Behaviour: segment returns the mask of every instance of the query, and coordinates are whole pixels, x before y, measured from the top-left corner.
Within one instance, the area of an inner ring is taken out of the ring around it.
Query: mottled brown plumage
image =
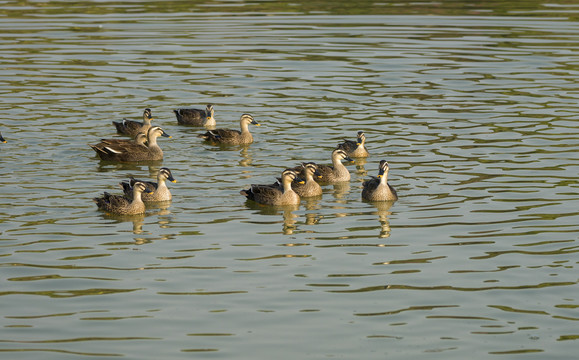
[[[291,169],[287,169],[282,173],[281,184],[267,185],[258,185],[252,184],[250,188],[251,189],[243,190],[240,193],[249,199],[261,204],[270,205],[292,205],[299,204],[300,198],[298,194],[293,191],[292,186],[292,182],[297,176],[296,172]]]
[[[142,200],[141,194],[146,191],[146,185],[138,181],[133,188],[133,193],[132,200],[120,195],[113,195],[106,192],[101,196],[93,199],[99,209],[107,212],[108,213],[122,215],[131,215],[140,214],[145,212],[145,205]]]
[[[157,176],[157,182],[138,180],[132,177],[131,177],[129,181],[124,181],[120,183],[126,197],[130,199],[132,198],[135,185],[138,182],[145,184],[147,192],[143,193],[142,198],[143,202],[164,201],[172,200],[172,195],[166,184],[166,179],[174,183],[177,182],[173,177],[170,169],[163,167],[159,169]]]
[[[123,119],[123,121],[119,122],[113,121],[112,123],[117,128],[117,132],[134,138],[137,134],[141,132],[146,133],[151,126],[151,121],[155,119],[152,118],[151,110],[148,108],[144,110],[143,117],[143,122],[136,121],[127,119]]]
[[[338,148],[343,150],[351,157],[368,157],[369,154],[365,146],[366,137],[363,131],[359,131],[357,134],[357,141],[346,140],[342,143],[338,145]]]
[[[377,177],[368,180],[363,183],[362,198],[368,201],[396,201],[398,198],[396,190],[391,186],[387,183],[387,179],[389,170],[389,165],[385,160],[381,160],[379,166],[379,172]]]
[[[146,161],[163,160],[163,153],[157,142],[157,137],[161,136],[171,138],[171,136],[165,133],[164,130],[157,126],[154,126],[149,129],[147,136],[147,145],[135,143],[113,143],[102,141],[98,144],[94,145],[90,145],[97,154],[102,160],[117,161]]]
[[[130,145],[134,144],[141,145],[146,147],[147,137],[147,133],[138,132],[133,139],[117,138],[101,139],[101,144],[108,146],[119,146]]]
[[[203,134],[197,135],[207,141],[219,144],[240,145],[245,144],[249,144],[253,142],[253,138],[249,130],[249,125],[252,124],[257,126],[261,125],[255,121],[252,115],[248,114],[243,114],[240,119],[240,126],[241,130],[221,129],[210,130]]]
[[[188,108],[174,109],[173,112],[175,113],[178,123],[182,125],[201,126],[212,127],[216,126],[216,121],[214,117],[214,109],[212,104],[208,104],[205,109]]]
[[[342,164],[341,160],[352,161],[344,150],[340,149],[335,149],[332,153],[332,166],[326,165],[322,165],[318,164],[317,169],[320,175],[321,175],[320,182],[326,183],[330,183],[346,181],[350,181],[350,174],[347,168]]]
[[[304,181],[292,181],[292,189],[302,198],[306,197],[310,197],[322,195],[322,189],[320,185],[316,182],[315,178],[322,181],[320,172],[318,172],[316,163],[311,162],[307,162],[309,163],[304,163],[298,167],[294,168],[294,171],[300,171],[298,176],[303,177]]]

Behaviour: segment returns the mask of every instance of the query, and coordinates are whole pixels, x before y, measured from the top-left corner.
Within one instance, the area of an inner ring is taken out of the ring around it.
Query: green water
[[[578,172],[578,7],[570,2],[472,3],[346,2],[9,2],[0,3],[0,84],[1,132],[8,143],[1,144],[0,259],[1,301],[0,352],[10,359],[112,358],[143,359],[220,358],[243,359],[395,359],[504,358],[566,359],[575,357],[579,300],[577,296]],[[357,130],[365,130],[371,157],[346,164],[353,176],[349,183],[325,186],[322,199],[304,200],[297,209],[277,209],[248,203],[238,192],[254,183],[270,183],[285,169],[306,160],[329,164],[331,150],[345,138],[354,140]],[[120,164],[100,162],[88,145],[116,135],[111,120],[139,119],[146,106],[172,139],[159,139],[166,158],[153,164]],[[132,176],[153,179],[159,166],[168,166],[179,183],[170,184],[174,201],[151,208],[143,216],[116,218],[98,211],[91,199],[106,191],[120,194],[118,183]],[[252,128],[254,144],[226,149],[206,144],[195,136],[204,129],[178,126],[171,109],[214,103],[218,127],[237,128],[241,113],[251,113],[262,126]],[[362,182],[377,173],[380,159],[390,162],[389,180],[401,198],[391,207],[361,202]]]

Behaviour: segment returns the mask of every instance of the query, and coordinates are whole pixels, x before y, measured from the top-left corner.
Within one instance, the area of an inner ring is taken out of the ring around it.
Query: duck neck
[[[133,203],[138,203],[142,202],[142,193],[143,192],[139,191],[135,188],[134,190],[133,188]]]
[[[148,138],[147,143],[148,141],[148,146],[149,148],[153,147],[157,147],[158,146],[157,141],[157,137],[159,137],[155,134],[151,134]]]
[[[249,125],[246,121],[243,121],[240,123],[241,133],[249,133]]]
[[[162,177],[158,177],[157,182],[158,186],[157,187],[158,191],[160,189],[166,188],[166,179]]]
[[[288,178],[284,178],[283,181],[283,192],[285,193],[293,191],[291,186],[291,182],[293,182]]]
[[[334,157],[332,160],[334,169],[337,171],[342,171],[345,169],[346,169],[342,162],[341,163],[341,159],[337,157]]]
[[[390,192],[389,187],[387,182],[388,180],[388,173],[386,170],[386,173],[385,171],[380,179],[380,183],[379,186],[385,188],[386,190],[386,191]]]

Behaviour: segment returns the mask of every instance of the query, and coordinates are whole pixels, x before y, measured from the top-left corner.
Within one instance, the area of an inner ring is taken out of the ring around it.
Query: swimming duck
[[[342,164],[341,160],[353,161],[347,154],[344,150],[340,149],[335,149],[332,153],[332,160],[333,166],[325,165],[317,165],[317,169],[321,177],[320,182],[325,182],[329,183],[346,181],[350,181],[350,174],[347,168]]]
[[[155,201],[167,201],[172,199],[172,195],[169,190],[166,184],[166,180],[176,183],[178,181],[173,178],[170,169],[163,167],[159,169],[157,176],[157,182],[137,180],[131,177],[129,181],[124,181],[120,183],[126,197],[132,200],[133,190],[136,183],[141,183],[145,184],[147,191],[152,193],[143,193],[142,200],[146,202]]]
[[[369,201],[396,201],[398,198],[396,190],[392,186],[387,183],[387,180],[389,168],[389,164],[385,160],[381,160],[379,164],[379,171],[378,176],[364,182],[363,184],[362,199]]]
[[[299,204],[300,200],[300,196],[292,189],[292,182],[297,176],[296,172],[291,169],[287,169],[282,172],[281,184],[267,185],[258,185],[252,184],[250,189],[241,191],[240,193],[249,199],[261,204],[270,205],[292,205]]]
[[[7,142],[2,136],[1,131],[0,133],[0,143],[7,143]]]
[[[241,130],[221,129],[210,130],[203,134],[197,136],[211,142],[221,144],[239,145],[244,144],[249,144],[253,142],[253,138],[249,130],[249,125],[252,124],[257,126],[261,125],[255,121],[252,115],[248,114],[243,114],[240,119],[240,126]]]
[[[175,109],[173,110],[176,116],[178,123],[182,125],[203,126],[211,127],[216,126],[216,122],[214,116],[214,109],[212,104],[208,104],[204,110],[200,109],[190,108]]]
[[[358,131],[357,136],[357,141],[346,140],[342,143],[338,145],[338,148],[344,150],[351,157],[368,157],[369,154],[365,146],[366,137],[363,131]]]
[[[115,138],[105,139],[101,139],[101,144],[106,145],[112,145],[119,146],[135,144],[138,145],[147,146],[147,134],[142,132],[138,132],[133,139]]]
[[[140,132],[146,133],[151,126],[151,121],[155,119],[152,118],[151,110],[148,108],[146,108],[143,113],[143,122],[134,121],[134,120],[125,119],[121,122],[112,121],[112,123],[116,128],[118,133],[124,134],[129,136],[133,138]]]
[[[93,149],[102,160],[117,161],[148,161],[163,160],[163,152],[157,143],[157,137],[161,136],[171,138],[163,129],[158,126],[153,126],[148,130],[147,137],[147,145],[132,143],[112,143],[104,142],[94,145],[90,145]]]
[[[300,181],[293,181],[292,185],[292,189],[301,197],[310,197],[322,195],[322,189],[320,185],[315,181],[314,177],[321,179],[321,174],[318,172],[316,163],[311,162],[304,163],[293,170],[299,169],[299,176],[304,178],[306,182]]]
[[[111,213],[122,215],[131,215],[140,214],[145,212],[145,205],[142,200],[141,194],[147,191],[144,183],[140,182],[136,182],[133,189],[132,201],[121,195],[113,195],[106,192],[102,196],[93,199],[99,209]]]

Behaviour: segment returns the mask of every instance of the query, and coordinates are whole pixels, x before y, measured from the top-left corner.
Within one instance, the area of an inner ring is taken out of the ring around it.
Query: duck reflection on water
[[[379,238],[386,238],[390,236],[391,230],[389,221],[389,217],[393,212],[389,211],[395,202],[396,201],[382,201],[380,202],[371,202],[370,204],[375,207],[377,211],[372,213],[378,215],[378,220],[381,226],[380,232],[379,234]]]

